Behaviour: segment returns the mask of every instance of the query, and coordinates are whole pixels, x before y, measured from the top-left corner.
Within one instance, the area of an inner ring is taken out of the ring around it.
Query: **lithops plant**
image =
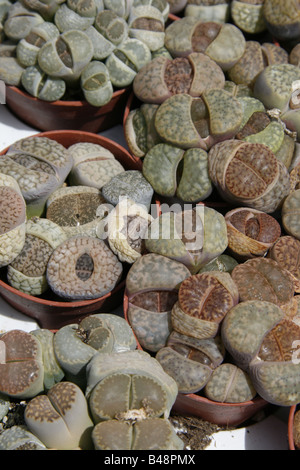
[[[69,183],[71,185],[76,185],[91,186],[100,189],[113,177],[121,172],[125,171],[121,163],[117,160],[112,152],[101,145],[87,142],[81,142],[71,145],[68,149],[72,156],[73,160],[73,165],[68,177]]]
[[[63,229],[59,226],[51,221],[43,218],[38,218],[34,217],[26,222],[26,234],[24,246],[18,256],[7,266],[7,279],[9,284],[22,292],[32,295],[40,295],[48,289],[48,285],[46,279],[46,271],[48,261],[53,250],[61,243],[66,240],[67,236]]]
[[[16,425],[8,428],[1,432],[0,437],[0,450],[47,450],[45,445],[33,434],[27,430],[24,426]]]
[[[156,352],[165,345],[172,329],[171,322],[171,311],[174,304],[178,298],[178,290],[180,283],[190,275],[189,270],[181,263],[163,256],[152,253],[148,253],[137,260],[131,267],[126,278],[126,294],[128,299],[127,314],[128,320],[141,346],[148,351]]]
[[[281,234],[281,227],[278,221],[272,216],[264,212],[246,208],[236,208],[226,213],[225,218],[227,226],[228,242],[228,247],[234,257],[243,260],[259,256],[264,256],[278,240]]]
[[[242,106],[238,100],[225,90],[221,89],[212,89],[204,92],[200,97],[196,98],[184,93],[180,94],[176,94],[165,100],[159,107],[155,115],[155,127],[162,141],[185,149],[195,147],[199,147],[207,150],[217,143],[226,140],[233,138],[237,133],[242,122],[243,115]]]
[[[283,226],[287,234],[293,236],[299,240],[300,238],[299,212],[300,189],[296,189],[289,194],[283,203],[281,213]]]
[[[257,394],[257,393],[248,374],[244,371],[235,365],[230,363],[223,363],[214,370],[204,389],[204,393],[207,398],[216,402],[227,403],[242,403],[253,399]]]
[[[31,398],[38,394],[44,390],[44,370],[41,344],[37,338],[27,332],[15,329],[4,333],[0,338],[0,354],[1,358],[0,367],[0,392],[8,396],[23,399]]]
[[[183,450],[185,444],[177,435],[169,420],[160,418],[141,418],[140,416],[127,419],[125,413],[125,418],[121,418],[114,420],[104,421],[99,423],[93,428],[92,437],[95,448],[95,450]]]
[[[99,224],[105,216],[109,213],[110,209],[107,205],[99,189],[89,186],[64,186],[55,190],[47,200],[46,218],[60,226],[69,238],[76,235],[82,235],[96,237],[100,228]]]
[[[267,301],[253,300],[239,303],[228,312],[222,324],[222,338],[226,349],[234,360],[236,364],[248,373],[256,390],[260,396],[270,403],[282,406],[290,406],[299,402],[299,372],[300,364],[294,360],[294,348],[295,342],[300,340],[300,327],[293,322],[284,318],[284,312],[275,304]]]
[[[0,227],[0,267],[6,266],[14,260],[21,251],[25,243],[26,227],[26,204],[17,181],[11,176],[0,173],[0,218],[1,222]]]
[[[279,263],[283,268],[288,270],[292,275],[294,279],[295,292],[300,293],[300,266],[299,261],[300,241],[294,237],[288,235],[284,235],[277,240],[269,251],[268,254],[269,257]]]
[[[274,36],[280,40],[287,40],[300,38],[300,21],[299,10],[297,0],[265,0],[263,10],[264,18],[268,29]]]
[[[173,57],[184,57],[193,52],[202,52],[208,55],[212,59],[225,71],[231,68],[242,56],[245,50],[246,42],[245,38],[241,30],[234,25],[229,23],[221,23],[210,21],[204,22],[192,16],[188,16],[175,21],[168,26],[165,31],[165,45]]]
[[[124,127],[124,131],[126,142],[131,153],[138,158],[143,158],[148,150],[161,141],[161,140],[155,128],[154,122],[155,114],[159,105],[143,103],[140,107],[130,111],[126,119]]]
[[[178,296],[178,301],[174,304],[171,314],[171,318],[173,329],[180,333],[194,338],[203,339],[213,338],[219,333],[220,325],[229,310],[238,303],[239,299],[238,287],[228,272],[211,271],[193,275],[183,281],[180,286]]]
[[[183,10],[187,3],[187,0],[168,0],[170,12],[171,14],[175,14],[180,12]]]
[[[26,202],[27,212],[28,217],[39,216],[43,213],[47,199],[52,192],[57,188],[62,185],[71,169],[73,162],[72,158],[65,147],[52,139],[46,137],[32,136],[20,140],[11,145],[6,154],[1,156],[0,161],[0,172],[7,174],[11,174],[19,183],[21,191]]]
[[[276,262],[275,260],[263,257],[248,260],[236,266],[232,271],[231,275],[238,289],[240,301],[257,300],[264,300],[275,304],[288,313],[292,306],[292,302],[295,288],[293,279],[289,271]]]
[[[255,34],[260,33],[266,30],[266,26],[263,9],[264,1],[266,0],[257,0],[253,1],[245,0],[233,0],[231,3],[231,7],[230,12],[235,25],[239,27],[242,31],[246,33]]]
[[[101,314],[93,314],[82,319],[79,324],[72,324],[61,327],[55,334],[53,342],[53,348],[58,362],[65,373],[67,379],[78,384],[84,388],[86,385],[86,366],[93,356],[97,353],[121,352],[135,349],[137,344],[132,330],[124,318],[114,314],[103,313]]]
[[[105,9],[111,10],[113,11],[119,16],[125,19],[127,19],[130,12],[130,10],[133,4],[133,0],[103,0],[103,4]]]
[[[22,72],[23,74],[24,68],[19,63],[16,57],[12,56],[6,57],[1,55],[0,60],[0,79],[5,82],[6,85],[15,86],[19,86],[21,82]]]
[[[144,241],[147,236],[148,228],[154,218],[149,213],[146,207],[128,198],[123,198],[110,213],[107,218],[107,240],[110,248],[118,257],[120,261],[129,263],[130,264],[134,263],[138,258],[144,254],[145,250],[145,245]]]
[[[116,285],[119,281],[123,270],[122,265],[117,258],[102,240],[92,237],[79,236],[73,237],[62,243],[54,250],[48,262],[46,275],[49,286],[59,297],[69,300],[81,300],[98,298],[108,294]]]
[[[204,22],[208,22],[210,21],[215,22],[224,23],[228,21],[230,15],[231,3],[229,0],[187,0],[184,10],[184,16],[188,16],[195,17]]]
[[[45,101],[56,101],[62,99],[66,91],[66,84],[64,80],[57,78],[53,78],[47,75],[37,66],[29,66],[23,71],[21,79],[21,83],[25,90],[31,95],[37,98],[41,99]]]
[[[135,77],[133,83],[133,89],[135,96],[143,102],[160,104],[172,95],[179,93],[186,93],[196,97],[201,95],[206,90],[217,88],[223,89],[225,82],[225,77],[221,68],[211,59],[206,54],[196,52],[190,54],[186,57],[179,57],[172,59],[165,56],[159,56],[153,59],[140,70]]]
[[[21,39],[18,43],[16,47],[16,55],[19,62],[22,66],[26,67],[36,65],[38,58],[38,54],[41,47],[49,40],[53,38],[58,38],[60,33],[56,25],[50,22],[44,21],[44,22],[33,27],[31,29],[29,33],[26,37]]]
[[[61,33],[66,32],[72,30],[83,31],[93,24],[95,19],[95,12],[91,12],[91,16],[86,16],[81,14],[73,9],[69,7],[69,2],[63,2],[59,7],[56,12],[54,17],[54,21],[56,25]]]
[[[156,51],[164,46],[165,32],[165,20],[163,14],[155,5],[145,4],[140,4],[131,8],[129,16],[127,20],[129,29],[129,36],[137,39],[145,43],[151,51]]]
[[[234,268],[238,263],[236,259],[226,254],[222,254],[217,257],[208,263],[203,266],[198,272],[199,273],[210,271],[214,271],[227,272],[231,274],[231,273]]]
[[[109,55],[105,62],[105,64],[109,71],[111,81],[114,86],[120,88],[130,86],[137,72],[147,63],[152,59],[151,52],[147,45],[139,40],[134,38],[129,38],[117,46],[113,52]]]
[[[95,19],[94,24],[95,29],[110,43],[113,44],[114,47],[120,44],[128,38],[128,23],[124,18],[120,16],[113,10],[105,9],[98,12]]]
[[[187,266],[191,273],[196,273],[204,265],[224,252],[228,244],[226,224],[224,216],[214,209],[198,204],[195,208],[176,213],[172,212],[165,212],[155,219],[150,226],[148,238],[145,242],[148,251],[166,256],[181,262]]]
[[[198,202],[207,198],[212,193],[212,184],[208,172],[208,155],[206,151],[200,148],[192,148],[185,150],[169,144],[159,143],[150,149],[146,154],[143,161],[143,174],[149,182],[157,194],[168,197],[176,196],[186,202]]]
[[[93,57],[93,43],[84,31],[72,29],[61,33],[59,37],[46,42],[41,48],[38,54],[38,64],[45,73],[54,77],[63,79],[68,83],[76,82],[80,77],[82,71],[86,65],[90,62]]]
[[[44,22],[43,18],[37,11],[33,11],[29,8],[25,7],[21,2],[17,1],[11,6],[9,10],[8,15],[4,23],[4,32],[6,37],[14,41],[17,41],[27,36],[32,28],[33,27]]]
[[[93,420],[96,424],[101,421],[114,419],[121,413],[129,413],[133,410],[142,410],[146,404],[148,416],[168,418],[178,392],[178,388],[174,379],[167,374],[157,360],[143,350],[130,351],[96,354],[87,365],[87,385],[85,394],[88,400]]]
[[[51,21],[53,18],[55,13],[59,7],[64,1],[65,0],[49,0],[46,2],[41,1],[43,0],[23,0],[24,5],[29,9],[38,12],[45,20],[46,21]]]
[[[96,28],[96,27],[92,25],[84,31],[93,43],[93,60],[97,60],[101,61],[107,58],[113,51],[115,47],[115,45],[104,37]]]
[[[272,213],[281,206],[284,200],[289,193],[290,180],[288,171],[284,164],[278,160],[270,148],[260,143],[253,143],[236,140],[229,140],[216,144],[209,152],[209,174],[212,181],[223,199],[238,206],[245,206],[268,213]]]
[[[69,382],[62,382],[55,385],[48,391],[47,395],[39,395],[30,400],[26,407],[24,416],[27,427],[41,441],[49,448],[60,450],[70,450],[78,448],[85,450],[92,448],[91,437],[91,432],[93,427],[93,423],[89,415],[88,406],[83,392],[76,384]]]
[[[172,331],[165,346],[160,349],[155,356],[165,370],[177,383],[179,393],[195,393],[201,391],[211,377],[212,371],[223,362],[225,354],[225,350],[219,337],[210,339],[199,339],[186,335],[181,334],[176,331]]]
[[[129,199],[145,207],[149,212],[152,199],[154,193],[153,188],[143,175],[141,171],[137,170],[128,170],[112,177],[102,188],[102,195],[108,203],[115,206],[125,198]]]
[[[99,61],[93,60],[85,66],[85,67],[82,71],[80,79],[81,83],[81,89],[86,100],[90,105],[98,107],[103,106],[110,102],[113,95],[113,87],[110,78],[108,70],[104,63]]]
[[[228,70],[228,78],[238,84],[245,84],[253,87],[258,76],[267,66],[278,64],[288,63],[288,54],[283,48],[272,43],[265,43],[261,44],[257,41],[252,41],[248,40],[246,44],[244,53],[234,66]]]

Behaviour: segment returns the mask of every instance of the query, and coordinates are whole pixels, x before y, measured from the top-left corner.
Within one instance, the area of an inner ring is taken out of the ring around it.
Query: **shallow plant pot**
[[[290,408],[290,409],[288,421],[288,438],[289,450],[296,450],[295,446],[294,437],[293,427],[294,425],[294,417],[297,409],[297,405],[295,405]]]
[[[253,399],[253,400],[242,403],[236,403],[232,404],[215,402],[196,394],[185,394],[179,393],[173,406],[172,410],[181,415],[186,416],[192,416],[197,417],[214,424],[221,426],[236,426],[240,425],[248,420],[268,405],[268,402],[258,396]],[[128,323],[129,323],[127,312],[128,312],[128,297],[125,288],[123,304],[124,316]],[[138,346],[138,349],[143,349],[136,338]]]
[[[60,129],[62,130],[71,129],[97,133],[122,123],[122,115],[130,89],[129,87],[114,92],[112,98],[109,103],[101,107],[94,107],[84,100],[80,101],[64,101],[60,100],[52,102],[44,101],[34,97],[17,87],[13,86],[6,86],[6,105],[19,119],[32,127],[42,131],[46,131]]]
[[[23,293],[12,287],[7,283],[6,274],[6,267],[0,270],[0,295],[11,305],[17,310],[30,317],[35,319],[39,325],[44,328],[55,329],[78,320],[82,317],[92,313],[98,312],[110,311],[120,305],[122,305],[125,282],[125,271],[119,284],[109,293],[102,297],[96,299],[80,301],[63,301],[59,298],[49,291],[41,296],[34,296]],[[129,154],[126,149],[106,137],[102,137],[91,133],[80,131],[66,131],[58,131],[39,133],[34,135],[50,138],[67,147],[80,142],[88,142],[101,145],[112,152],[117,160],[123,165],[126,170],[140,170],[140,162]],[[9,148],[5,148],[0,154],[1,155],[5,154]]]

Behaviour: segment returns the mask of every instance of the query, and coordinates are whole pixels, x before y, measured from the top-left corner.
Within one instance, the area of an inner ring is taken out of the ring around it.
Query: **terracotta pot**
[[[79,130],[98,133],[121,123],[123,112],[130,89],[130,87],[119,90],[113,93],[112,98],[109,103],[101,107],[94,107],[84,100],[80,101],[64,101],[60,100],[52,102],[43,101],[14,86],[6,86],[6,103],[8,107],[19,119],[32,127],[42,131],[46,131],[59,129],[64,130],[68,129]]]
[[[294,436],[293,428],[294,424],[294,418],[296,411],[297,405],[295,405],[290,408],[290,409],[288,421],[288,438],[289,450],[297,450],[295,449]]]
[[[174,411],[181,415],[187,416],[187,415],[197,417],[220,426],[237,426],[243,423],[252,417],[258,412],[266,407],[269,403],[257,395],[253,400],[242,403],[236,403],[232,404],[215,402],[196,394],[185,394],[179,393],[172,409]],[[128,322],[128,296],[125,288],[123,304],[124,316]],[[143,349],[137,339],[138,349]]]
[[[70,301],[62,301],[49,291],[41,296],[37,297],[23,293],[7,284],[6,279],[6,268],[0,269],[0,295],[11,305],[17,310],[30,317],[35,319],[42,328],[57,329],[64,325],[71,323],[86,315],[97,312],[111,311],[113,309],[122,304],[125,281],[125,271],[121,282],[111,292],[100,298],[89,300],[69,302]],[[141,169],[140,161],[131,156],[123,147],[109,139],[91,133],[80,131],[70,131],[52,131],[36,134],[36,135],[50,138],[67,147],[79,142],[88,142],[101,145],[111,151],[119,162],[123,165],[126,170]],[[5,154],[9,148],[5,148],[0,154],[1,155]]]

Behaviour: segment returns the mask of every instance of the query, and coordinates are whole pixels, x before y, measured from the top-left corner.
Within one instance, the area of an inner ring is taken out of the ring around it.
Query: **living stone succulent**
[[[165,20],[161,11],[157,8],[149,4],[145,5],[141,5],[132,7],[128,18],[129,36],[137,39],[145,43],[151,51],[155,51],[164,46],[165,32]]]
[[[133,81],[133,90],[135,95],[143,102],[159,104],[174,94],[181,93],[187,93],[193,96],[199,96],[206,90],[214,88],[223,88],[225,83],[225,77],[221,68],[211,59],[205,54],[198,52],[194,52],[185,57],[179,57],[172,59],[165,56],[159,56],[153,59],[138,72]]]
[[[114,254],[106,245],[102,240],[93,237],[77,236],[69,239],[59,245],[52,253],[47,266],[47,281],[51,289],[59,296],[64,299],[81,300],[98,298],[108,294],[116,285],[119,281],[123,270],[122,265]]]
[[[37,11],[45,20],[46,21],[51,21],[53,18],[55,13],[59,7],[65,0],[47,0],[46,2],[41,0],[23,0],[24,5],[29,9],[35,11]]]
[[[64,95],[66,91],[66,85],[64,80],[57,78],[53,78],[47,75],[37,66],[28,66],[23,72],[21,77],[21,81],[22,85],[27,92],[33,96],[37,98],[41,99],[45,101],[53,101],[60,100]]]
[[[5,21],[4,26],[4,30],[6,37],[12,40],[17,41],[21,39],[26,37],[29,33],[32,27],[33,27],[44,22],[43,18],[38,12],[34,11],[26,7],[19,1],[13,3],[9,10],[8,15]]]
[[[94,26],[97,31],[108,41],[115,47],[116,46],[121,43],[128,38],[128,24],[124,18],[119,16],[115,11],[107,9],[109,10],[103,10],[98,13],[95,19]]]
[[[76,235],[82,235],[96,237],[100,228],[99,224],[111,209],[105,203],[105,201],[99,189],[89,186],[76,185],[74,186],[64,186],[53,192],[47,200],[47,206],[46,215],[47,219],[60,226],[69,238]]]
[[[171,14],[175,14],[182,11],[186,5],[187,4],[187,0],[168,0],[170,12]]]
[[[178,290],[180,283],[190,275],[189,270],[181,263],[163,256],[152,253],[148,253],[137,260],[130,269],[126,278],[126,293],[128,300],[127,314],[128,320],[141,346],[149,351],[156,352],[165,345],[168,337],[172,329],[171,322],[171,310],[178,297]]]
[[[235,258],[242,259],[252,258],[256,256],[264,256],[272,247],[280,237],[281,233],[281,227],[278,221],[273,217],[265,212],[247,208],[236,208],[226,213],[225,218],[227,226],[228,242],[228,247]]]
[[[19,140],[10,146],[6,154],[1,156],[0,161],[0,172],[7,174],[11,174],[19,183],[21,191],[26,202],[27,212],[28,217],[39,216],[43,213],[47,199],[54,190],[63,184],[72,166],[73,162],[71,156],[65,147],[53,140],[46,137],[34,136]]]
[[[21,66],[16,58],[12,56],[8,57],[2,56],[0,59],[0,79],[4,81],[5,84],[13,86],[19,86],[21,82],[21,78],[24,70],[24,67]]]
[[[162,255],[181,262],[187,266],[191,273],[196,273],[204,265],[224,252],[227,247],[228,243],[226,224],[224,216],[212,208],[200,204],[191,209],[176,213],[172,212],[167,212],[163,213],[152,222],[149,228],[149,233],[148,238],[145,243],[148,251]]]
[[[230,12],[235,25],[239,27],[243,32],[252,34],[256,34],[265,31],[267,27],[264,16],[264,4],[265,0],[257,0],[253,1],[245,0],[232,0],[231,5]]]
[[[299,10],[297,0],[264,0],[263,12],[265,21],[268,29],[274,36],[280,40],[298,39],[300,35],[300,21]]]
[[[32,433],[27,430],[24,426],[15,425],[4,430],[0,435],[0,450],[47,450],[45,445]]]
[[[287,234],[291,235],[300,240],[299,210],[300,189],[296,189],[289,194],[283,203],[281,213],[283,226]]]
[[[124,171],[125,171],[121,163],[117,160],[112,152],[101,145],[87,142],[82,142],[71,145],[68,149],[72,156],[74,162],[68,178],[70,185],[77,186],[75,185],[91,186],[100,189],[112,178],[116,175]]]
[[[208,55],[212,59],[225,71],[231,68],[242,56],[245,50],[246,42],[245,38],[241,30],[231,23],[204,22],[192,16],[188,16],[175,21],[168,26],[165,31],[165,45],[173,57],[184,57],[188,55],[192,52],[202,52]]]
[[[289,235],[283,235],[277,240],[271,248],[268,253],[268,257],[274,260],[285,269],[289,271],[293,277],[294,280],[295,292],[299,293],[300,289],[299,251],[300,249],[300,241],[294,237]]]
[[[230,16],[231,4],[230,0],[187,0],[184,10],[184,16],[189,16],[197,18],[204,22],[210,22],[208,21],[223,23],[227,22]]]
[[[42,23],[37,25],[32,28],[27,36],[19,41],[16,47],[16,55],[19,62],[22,66],[26,67],[36,65],[38,58],[38,54],[41,47],[49,40],[53,38],[58,38],[60,33],[56,25],[50,22],[45,21]]]
[[[290,406],[299,402],[299,363],[294,360],[293,349],[293,343],[300,340],[300,327],[291,320],[284,318],[284,313],[279,306],[267,301],[259,300],[241,301],[229,311],[222,324],[222,338],[226,349],[234,359],[235,363],[249,374],[254,387],[261,397],[270,403],[282,406]]]
[[[17,181],[11,176],[1,173],[0,174],[0,218],[1,222],[0,227],[0,267],[6,266],[14,260],[21,251],[25,243],[26,227],[26,204]]]
[[[208,155],[206,151],[201,148],[191,148],[186,150],[169,144],[159,143],[150,149],[146,154],[143,161],[143,174],[150,183],[157,194],[164,196],[171,197],[175,195],[185,202],[198,202],[207,198],[212,193],[212,186],[208,171]]]
[[[98,107],[103,106],[110,102],[113,95],[113,88],[108,70],[104,63],[95,60],[88,63],[82,71],[80,78],[81,84],[81,88],[84,96],[87,102],[92,105]]]
[[[9,284],[20,291],[32,295],[40,295],[48,289],[48,285],[46,279],[46,271],[48,261],[53,250],[61,243],[66,240],[67,236],[63,229],[52,221],[42,218],[35,217],[27,221],[26,226],[26,234],[24,246],[18,256],[7,266],[7,279]]]
[[[47,395],[40,395],[32,398],[27,405],[25,411],[25,422],[29,430],[33,433],[49,448],[69,450],[79,447],[83,449],[92,449],[91,436],[91,432],[93,427],[93,423],[89,415],[88,406],[83,392],[76,384],[69,382],[62,382],[55,385],[48,391]]]
[[[235,258],[226,254],[222,254],[217,257],[203,266],[198,272],[199,273],[210,271],[216,271],[227,272],[231,273],[234,268],[238,263]]]
[[[60,32],[63,33],[70,30],[84,31],[86,29],[94,23],[95,13],[90,16],[86,16],[81,14],[77,12],[72,8],[70,8],[68,3],[64,2],[59,7],[56,12],[54,17],[54,21]],[[78,39],[80,40],[80,36]]]
[[[160,105],[143,103],[140,107],[130,111],[126,119],[124,126],[124,131],[126,142],[131,153],[138,158],[143,158],[148,150],[149,150],[156,144],[162,142],[156,130],[154,124],[155,114],[159,106]]]

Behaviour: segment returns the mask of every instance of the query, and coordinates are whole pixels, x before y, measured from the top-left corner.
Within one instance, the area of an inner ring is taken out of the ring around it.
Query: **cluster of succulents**
[[[128,1],[94,0],[87,2],[79,0],[54,0],[46,3],[27,0],[19,0],[15,2],[8,0],[0,0],[0,77],[6,84],[21,87],[29,94],[42,100],[51,101],[72,99],[84,99],[93,106],[103,106],[111,100],[114,91],[129,86],[137,72],[141,67],[151,60],[153,54],[164,47],[165,24],[168,18],[169,5],[166,0],[154,1],[132,0]]]
[[[0,336],[1,352],[1,366],[0,393],[3,404],[9,407],[10,400],[19,399],[25,400],[24,424],[7,427],[0,435],[0,450],[45,450],[49,449],[64,450],[80,449],[85,450],[122,450],[169,449],[182,450],[184,446],[183,442],[177,435],[168,418],[178,392],[176,382],[163,370],[158,361],[147,353],[136,349],[137,345],[134,334],[125,319],[113,314],[102,314],[87,315],[79,324],[72,324],[62,327],[54,333],[46,329],[38,329],[28,333],[20,330],[10,330]]]

